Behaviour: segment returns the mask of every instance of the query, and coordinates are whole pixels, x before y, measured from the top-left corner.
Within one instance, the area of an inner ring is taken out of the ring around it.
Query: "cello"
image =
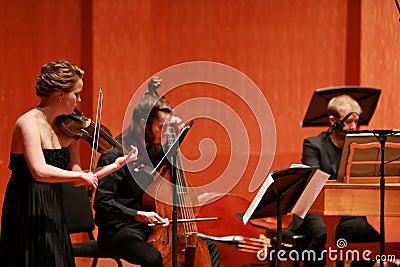
[[[172,216],[172,227],[164,228],[155,228],[148,241],[162,253],[164,266],[205,267],[211,266],[211,261],[210,256],[206,242],[198,238],[198,234],[195,215],[199,212],[195,210],[196,203],[196,199],[192,197],[191,191],[187,184],[178,151],[172,155],[173,162],[168,162],[161,167],[153,182],[147,187],[144,199],[144,203],[149,203],[149,196],[153,196],[154,202],[153,210],[166,219]],[[166,148],[170,149],[173,145],[176,139],[175,127],[171,124],[167,124],[167,135]],[[149,93],[154,93],[157,97],[158,95],[154,88],[155,82],[160,86],[160,79],[156,77],[149,82]]]

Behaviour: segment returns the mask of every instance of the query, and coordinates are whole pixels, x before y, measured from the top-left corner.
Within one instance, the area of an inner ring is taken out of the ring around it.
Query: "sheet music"
[[[324,186],[330,175],[318,169],[316,169],[313,175],[309,180],[304,190],[297,201],[291,212],[297,215],[302,218],[306,215],[309,209],[317,197]],[[272,176],[273,172],[267,176],[267,177],[263,184],[246,211],[243,216],[243,223],[246,224],[249,220],[265,194],[270,186],[275,182]],[[301,164],[292,164],[289,168],[310,168],[309,166]]]
[[[269,187],[274,181],[272,177],[272,176],[271,172],[267,177],[262,186],[255,197],[250,205],[246,211],[243,217],[243,222],[246,226],[246,224],[252,215],[262,198]]]
[[[298,200],[294,207],[293,206],[292,213],[293,213],[297,215],[303,219],[307,213],[309,209],[314,202],[317,197],[324,186],[330,175],[318,169],[317,169],[313,176],[311,178],[305,189]]]

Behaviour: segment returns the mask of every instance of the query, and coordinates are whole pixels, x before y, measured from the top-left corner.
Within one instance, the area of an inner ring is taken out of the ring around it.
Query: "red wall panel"
[[[284,168],[289,164],[300,160],[299,153],[304,135],[310,132],[306,129],[301,129],[298,124],[302,119],[314,89],[321,87],[344,84],[345,72],[347,5],[342,1],[254,1],[236,1],[234,5],[223,1],[197,1],[181,2],[155,1],[95,1],[94,6],[94,84],[98,86],[103,85],[105,94],[103,118],[115,134],[121,132],[121,122],[129,101],[139,86],[154,74],[166,68],[180,63],[194,61],[209,61],[218,62],[236,68],[253,80],[260,89],[271,109],[275,120],[277,137],[276,156],[273,168]],[[175,106],[188,98],[203,96],[215,98],[218,90],[205,85],[200,86],[190,85],[168,98]],[[248,170],[233,192],[243,194],[250,198],[249,185],[252,171]],[[255,121],[248,121],[246,127],[249,133],[259,131]],[[190,134],[192,139],[211,126],[204,126],[200,132],[195,126]],[[228,153],[229,149],[219,148],[218,153],[222,155]],[[213,141],[223,140],[225,136],[213,135]],[[202,173],[203,179],[212,179],[213,175]],[[219,100],[229,103],[229,94]],[[197,150],[197,144],[194,143],[192,149]],[[249,111],[242,110],[247,115]],[[249,163],[254,165],[257,161]]]
[[[398,12],[391,1],[369,0],[345,1],[339,0],[213,1],[121,0],[75,1],[71,0],[56,2],[48,0],[11,2],[0,0],[0,74],[1,128],[0,173],[0,205],[3,198],[8,176],[9,147],[13,125],[17,117],[38,102],[33,86],[41,65],[49,61],[63,58],[82,66],[85,70],[82,110],[89,116],[95,113],[98,89],[102,86],[104,91],[103,114],[102,122],[116,135],[122,131],[125,113],[132,98],[140,86],[154,74],[181,63],[196,61],[210,61],[224,64],[241,72],[254,82],[267,102],[274,118],[276,137],[276,146],[272,169],[280,169],[300,160],[303,137],[317,134],[323,128],[300,128],[299,123],[303,118],[313,92],[317,88],[357,83],[382,89],[382,97],[369,127],[374,128],[398,128],[397,103],[399,96],[399,61],[397,53],[399,47]],[[255,193],[249,186],[259,160],[259,148],[262,142],[271,143],[275,140],[264,139],[254,114],[255,106],[249,106],[244,99],[252,98],[251,90],[238,98],[238,92],[214,84],[190,83],[168,92],[166,96],[174,106],[202,97],[218,100],[234,111],[246,131],[245,136],[249,143],[249,158],[243,176],[232,192],[250,199]],[[220,174],[229,163],[231,153],[241,156],[242,151],[232,149],[226,128],[234,126],[239,122],[220,124],[214,119],[197,119],[181,150],[189,160],[197,160],[206,154],[210,159],[215,151],[215,159],[207,170],[188,174],[188,179],[195,185],[207,184]],[[214,113],[216,118],[224,118],[226,110],[193,105],[193,110],[204,108]],[[82,143],[82,158],[84,166],[88,164],[89,146]],[[212,139],[216,146],[203,141],[206,137]],[[172,82],[163,77],[163,86]],[[192,119],[183,113],[179,115],[186,120]],[[264,103],[260,97],[260,106]]]
[[[16,119],[25,112],[39,103],[39,99],[35,94],[34,84],[39,74],[42,65],[52,60],[65,59],[80,65],[81,33],[81,15],[80,2],[71,0],[61,2],[44,0],[11,2],[2,0],[0,12],[0,74],[0,113],[2,117],[0,125],[1,129],[0,172],[0,204],[3,203],[4,192],[9,176],[8,165],[12,130]]]

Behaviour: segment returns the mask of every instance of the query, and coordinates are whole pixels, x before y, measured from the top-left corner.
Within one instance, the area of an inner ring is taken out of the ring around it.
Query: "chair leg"
[[[96,267],[97,266],[98,258],[93,258],[93,260],[91,266],[92,267]]]

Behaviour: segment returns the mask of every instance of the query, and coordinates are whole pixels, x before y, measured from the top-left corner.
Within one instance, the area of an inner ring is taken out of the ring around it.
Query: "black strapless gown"
[[[74,267],[75,265],[70,238],[66,227],[63,209],[62,187],[60,183],[48,183],[38,182],[33,179],[23,154],[11,154],[9,167],[12,172],[6,191],[2,211],[0,250],[0,260],[1,266],[12,267]],[[66,170],[70,160],[68,149],[62,148],[63,149],[43,150],[44,155],[47,163]]]

